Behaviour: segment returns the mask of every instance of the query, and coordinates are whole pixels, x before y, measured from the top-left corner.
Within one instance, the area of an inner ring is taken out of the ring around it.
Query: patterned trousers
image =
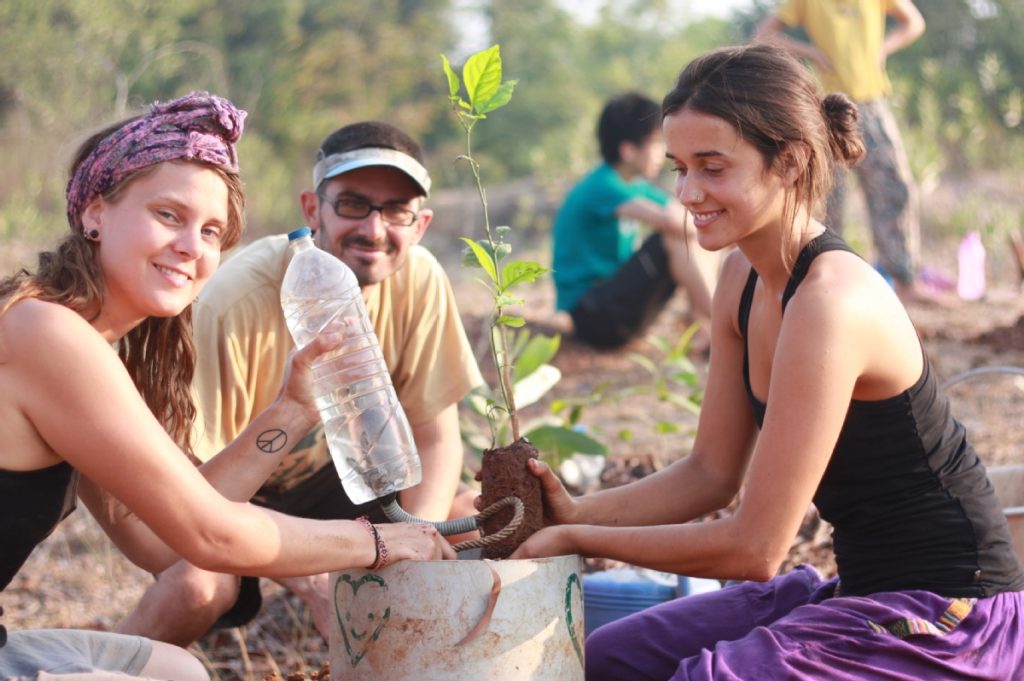
[[[866,158],[854,169],[865,198],[877,262],[897,283],[908,284],[913,281],[913,265],[918,252],[919,230],[916,190],[900,135],[890,108],[885,99],[858,104],[861,131],[867,150]],[[845,198],[845,172],[841,172],[827,203],[826,224],[836,232],[842,233]]]

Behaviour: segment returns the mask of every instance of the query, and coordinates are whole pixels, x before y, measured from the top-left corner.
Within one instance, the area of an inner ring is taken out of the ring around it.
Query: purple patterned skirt
[[[745,583],[664,603],[598,628],[586,640],[586,677],[587,681],[698,680],[734,681],[811,680],[847,681],[871,679],[908,681],[1005,680],[1024,679],[1024,592],[1011,592],[984,599],[949,599],[924,591],[888,592],[865,596],[833,596],[837,580],[823,581],[812,567],[802,566],[767,583]]]

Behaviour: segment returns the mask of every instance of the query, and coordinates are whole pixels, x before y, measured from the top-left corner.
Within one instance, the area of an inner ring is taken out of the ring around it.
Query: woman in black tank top
[[[815,82],[803,66],[779,48],[756,45],[712,51],[688,65],[663,103],[663,129],[670,161],[677,172],[676,194],[693,218],[702,248],[739,247],[728,257],[714,298],[711,367],[693,452],[657,474],[623,487],[571,500],[547,467],[537,463],[550,515],[559,523],[531,537],[513,557],[581,552],[681,574],[742,582],[716,592],[679,599],[601,627],[587,638],[587,679],[884,679],[1024,678],[1024,637],[1020,637],[1024,574],[1011,545],[1005,519],[980,462],[948,407],[904,307],[879,274],[813,217],[829,187],[833,164],[854,164],[863,154],[854,104],[842,94],[819,99]],[[839,578],[825,581],[809,566],[777,574],[812,501],[832,526]],[[738,497],[737,510],[719,520],[688,522],[725,507]]]
[[[220,261],[221,253],[241,238],[243,203],[235,149],[245,114],[224,99],[195,92],[94,134],[77,153],[67,191],[70,232],[53,251],[40,254],[38,272],[21,272],[0,282],[0,430],[5,434],[0,465],[0,591],[9,584],[35,546],[75,507],[76,491],[109,536],[131,560],[150,572],[160,572],[184,559],[201,568],[227,574],[278,577],[314,575],[350,567],[379,566],[396,559],[454,557],[454,552],[429,524],[392,524],[378,528],[366,522],[296,519],[246,503],[288,452],[320,419],[311,394],[311,361],[340,341],[325,335],[295,353],[278,398],[221,454],[197,470],[186,454],[195,410],[189,393],[195,356],[191,335],[191,303]],[[10,631],[0,628],[0,678],[35,678],[39,672],[110,672],[181,681],[198,681],[210,678],[198,660],[182,648],[134,636],[69,630]]]

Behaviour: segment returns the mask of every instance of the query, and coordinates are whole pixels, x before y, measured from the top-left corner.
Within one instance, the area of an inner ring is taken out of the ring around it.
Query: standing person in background
[[[192,303],[228,249],[242,237],[244,205],[235,150],[245,115],[224,99],[195,92],[107,128],[89,138],[76,154],[67,191],[67,216],[71,231],[53,251],[40,253],[36,273],[24,270],[0,282],[0,431],[4,436],[0,467],[0,591],[8,586],[35,547],[76,507],[76,493],[114,543],[138,566],[154,572],[166,569],[182,556],[209,571],[287,577],[360,566],[381,566],[396,559],[454,557],[453,552],[431,526],[400,524],[376,527],[367,522],[303,520],[244,503],[280,462],[286,447],[260,447],[261,438],[273,432],[275,442],[297,441],[319,418],[311,393],[311,362],[339,342],[325,335],[295,354],[267,409],[207,464],[198,469],[188,457],[194,407],[189,389],[196,360],[191,330]],[[45,679],[50,674],[78,673],[77,678],[111,679],[114,673],[180,681],[208,680],[202,664],[183,649],[137,636],[79,630],[36,630],[5,632],[0,626],[0,678]]]
[[[419,243],[431,223],[432,211],[424,206],[431,183],[419,145],[400,129],[388,123],[370,121],[349,124],[331,133],[318,148],[312,170],[312,188],[300,193],[303,217],[312,229],[316,245],[342,260],[355,273],[400,402],[407,415],[422,463],[423,481],[399,495],[404,510],[429,521],[475,514],[470,493],[456,495],[464,462],[457,403],[482,380],[463,328],[450,284],[438,261]],[[285,234],[259,239],[231,257],[212,279],[194,308],[198,361],[194,386],[199,408],[197,457],[206,459],[237,436],[273,399],[294,346],[280,303],[281,283],[291,256]],[[187,646],[215,626],[242,626],[257,614],[262,604],[258,579],[210,572],[183,561],[161,575],[117,630]],[[341,519],[368,515],[376,521],[386,521],[377,502],[356,507],[346,496],[326,444],[320,423],[290,450],[282,463],[252,501],[302,518]],[[309,604],[317,627],[326,639],[328,632],[327,574],[280,581]]]
[[[599,556],[676,574],[742,582],[714,592],[683,597],[602,626],[587,636],[585,657],[587,681],[654,679],[738,681],[961,679],[1024,679],[1024,576],[1001,505],[964,428],[955,418],[905,307],[877,271],[814,217],[830,186],[833,164],[855,164],[864,154],[854,102],[840,92],[820,99],[813,75],[787,52],[764,43],[712,51],[688,64],[663,102],[663,127],[669,159],[677,172],[676,195],[693,215],[701,246],[712,251],[737,246],[727,257],[715,293],[709,375],[692,451],[661,471],[623,486],[572,499],[546,464],[530,462],[544,489],[546,516],[552,524],[529,537],[511,558],[563,555]],[[812,501],[831,528],[838,578],[824,579],[809,565],[778,574]],[[725,515],[698,523],[693,520],[732,507]]]
[[[556,309],[570,313],[575,336],[596,348],[617,348],[642,335],[666,306],[678,286],[688,292],[693,318],[709,328],[711,300],[710,290],[697,264],[696,246],[686,212],[669,194],[651,183],[665,164],[657,103],[639,93],[626,93],[608,101],[599,118],[597,133],[603,162],[569,192],[555,218],[553,229],[553,274],[557,294]],[[656,231],[636,249],[641,225]],[[695,344],[706,347],[708,329],[702,329]]]
[[[886,58],[917,40],[925,31],[925,20],[911,0],[783,0],[775,12],[764,20],[757,29],[756,38],[777,44],[814,65],[825,93],[844,92],[857,104],[862,134],[867,150],[866,158],[855,170],[865,197],[878,265],[892,280],[896,292],[905,303],[934,302],[934,297],[921,289],[915,277],[915,259],[918,250],[919,224],[916,189],[900,134],[887,99],[892,88],[886,72]],[[845,199],[844,182],[839,180],[829,198],[825,224],[838,233],[842,234]],[[782,32],[785,27],[803,27],[811,42],[795,39]],[[886,30],[888,18],[893,20],[892,29]]]

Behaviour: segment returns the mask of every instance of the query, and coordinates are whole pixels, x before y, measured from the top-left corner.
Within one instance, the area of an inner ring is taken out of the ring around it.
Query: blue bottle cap
[[[311,236],[312,233],[310,228],[308,226],[304,226],[291,231],[287,234],[289,242],[294,241],[303,237],[307,236]]]

